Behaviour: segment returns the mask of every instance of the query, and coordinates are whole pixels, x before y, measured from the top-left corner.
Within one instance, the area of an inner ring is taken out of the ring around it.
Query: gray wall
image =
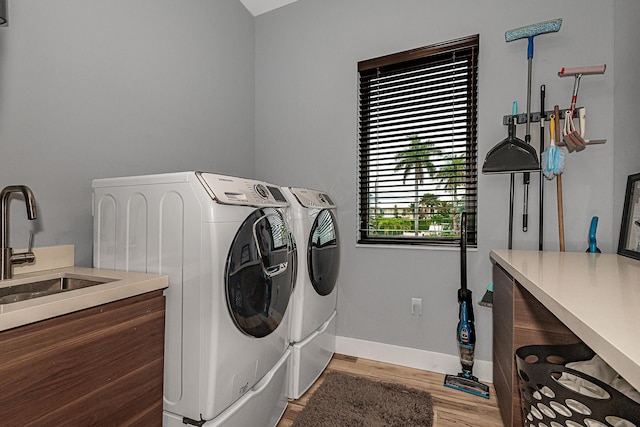
[[[614,94],[614,134],[616,142],[613,159],[614,165],[613,171],[614,219],[616,227],[614,231],[619,230],[625,195],[627,176],[640,172],[640,121],[635,115],[640,94],[640,84],[638,84],[638,71],[640,67],[640,59],[638,43],[640,39],[640,6],[636,0],[614,0],[614,13],[615,33],[614,38],[615,68],[614,79],[615,83]]]
[[[356,242],[357,208],[357,61],[474,34],[480,34],[478,143],[480,163],[489,149],[506,137],[506,128],[501,124],[503,115],[510,113],[512,100],[518,100],[521,112],[526,109],[527,40],[504,43],[505,30],[561,17],[565,18],[560,32],[536,36],[533,72],[533,111],[539,111],[539,85],[546,84],[547,109],[569,107],[574,78],[559,78],[557,74],[562,67],[608,64],[605,76],[583,76],[577,103],[588,107],[587,137],[593,139],[607,138],[608,142],[568,156],[563,187],[566,249],[570,251],[584,251],[587,246],[587,231],[592,215],[599,215],[598,246],[607,253],[616,249],[620,218],[612,206],[620,200],[613,190],[619,185],[614,166],[615,144],[637,144],[629,139],[614,141],[614,77],[618,63],[614,61],[614,26],[624,40],[635,18],[620,10],[621,17],[614,21],[614,1],[580,0],[530,2],[506,0],[469,1],[379,0],[302,0],[256,18],[256,176],[284,185],[304,186],[328,190],[339,204],[339,223],[343,247],[338,332],[342,336],[448,354],[456,354],[455,327],[457,320],[456,290],[459,286],[459,250],[445,250],[357,247]],[[508,219],[508,175],[479,176],[479,248],[468,255],[469,283],[477,302],[491,279],[489,250],[507,247]],[[538,249],[538,178],[534,175],[530,192],[530,231],[521,232],[522,186],[518,177],[514,249]],[[555,180],[545,186],[545,250],[558,250]],[[477,359],[491,360],[491,310],[476,307]],[[411,297],[423,298],[423,317],[410,315]],[[635,106],[631,97],[615,105],[621,111]],[[628,168],[640,169],[637,148]],[[539,125],[532,127],[533,145],[538,147]],[[637,64],[622,73],[629,84]],[[619,7],[637,12],[639,7],[627,1]],[[629,53],[637,37],[629,38],[624,49]],[[517,132],[524,138],[524,125]]]
[[[254,172],[254,19],[238,0],[191,0],[178,2],[171,0],[21,0],[9,2],[9,26],[0,30],[0,185],[28,184],[36,194],[40,218],[36,224],[27,224],[23,202],[16,198],[11,201],[11,245],[16,248],[26,248],[29,228],[35,226],[35,246],[75,244],[77,265],[91,266],[92,256],[91,182],[93,178],[199,169],[252,177]]]

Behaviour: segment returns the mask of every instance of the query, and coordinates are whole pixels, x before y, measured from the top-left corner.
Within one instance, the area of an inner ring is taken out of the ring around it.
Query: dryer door
[[[267,335],[274,331],[282,321],[295,283],[297,266],[295,245],[288,227],[280,211],[272,208],[262,208],[256,210],[246,218],[233,240],[227,259],[225,273],[226,295],[230,313],[237,327],[245,334],[259,338]]]
[[[340,253],[339,249],[337,225],[336,219],[331,210],[323,209],[318,214],[313,224],[309,237],[307,259],[309,277],[316,292],[320,295],[325,296],[330,294],[335,287],[338,278]]]

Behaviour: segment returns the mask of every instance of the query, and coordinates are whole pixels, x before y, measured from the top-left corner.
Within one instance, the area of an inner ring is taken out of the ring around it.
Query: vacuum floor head
[[[455,389],[479,396],[488,399],[490,398],[489,389],[487,385],[480,382],[478,380],[475,376],[468,376],[463,373],[456,375],[446,375],[443,385]]]

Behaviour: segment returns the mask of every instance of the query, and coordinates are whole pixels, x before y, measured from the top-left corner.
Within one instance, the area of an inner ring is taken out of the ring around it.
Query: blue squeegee
[[[505,41],[508,42],[523,38],[527,38],[546,33],[555,32],[559,31],[562,23],[562,17],[557,19],[543,22],[522,27],[510,30],[505,33]]]

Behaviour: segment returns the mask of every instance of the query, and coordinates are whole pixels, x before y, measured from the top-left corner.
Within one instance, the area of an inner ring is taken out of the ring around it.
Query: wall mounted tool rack
[[[541,118],[541,114],[538,112],[532,112],[530,115],[530,123],[540,122]],[[525,112],[517,115],[517,124],[525,124],[527,120],[527,116]],[[508,125],[510,120],[512,116],[508,115],[503,116],[503,125]],[[570,109],[560,109],[560,120],[564,119],[565,111],[568,111]],[[545,111],[545,117],[549,117],[552,114],[554,114],[554,110]],[[577,108],[574,114],[574,118],[578,118],[578,113]]]
[[[540,122],[541,118],[540,112],[531,112],[530,115],[530,123],[535,123]],[[525,124],[527,121],[527,117],[526,113],[521,113],[515,116],[517,117],[516,124]],[[587,145],[603,144],[606,143],[607,139],[599,139],[597,140],[584,140]],[[508,125],[510,120],[514,116],[510,115],[504,115],[503,118],[503,125]],[[560,120],[563,120],[565,116],[565,112],[570,110],[568,109],[560,109]],[[545,117],[548,118],[551,114],[555,114],[553,110],[548,110],[550,111],[545,111]],[[577,108],[574,112],[573,118],[579,118]],[[563,146],[567,145],[562,141],[560,141],[555,144],[559,146]]]

